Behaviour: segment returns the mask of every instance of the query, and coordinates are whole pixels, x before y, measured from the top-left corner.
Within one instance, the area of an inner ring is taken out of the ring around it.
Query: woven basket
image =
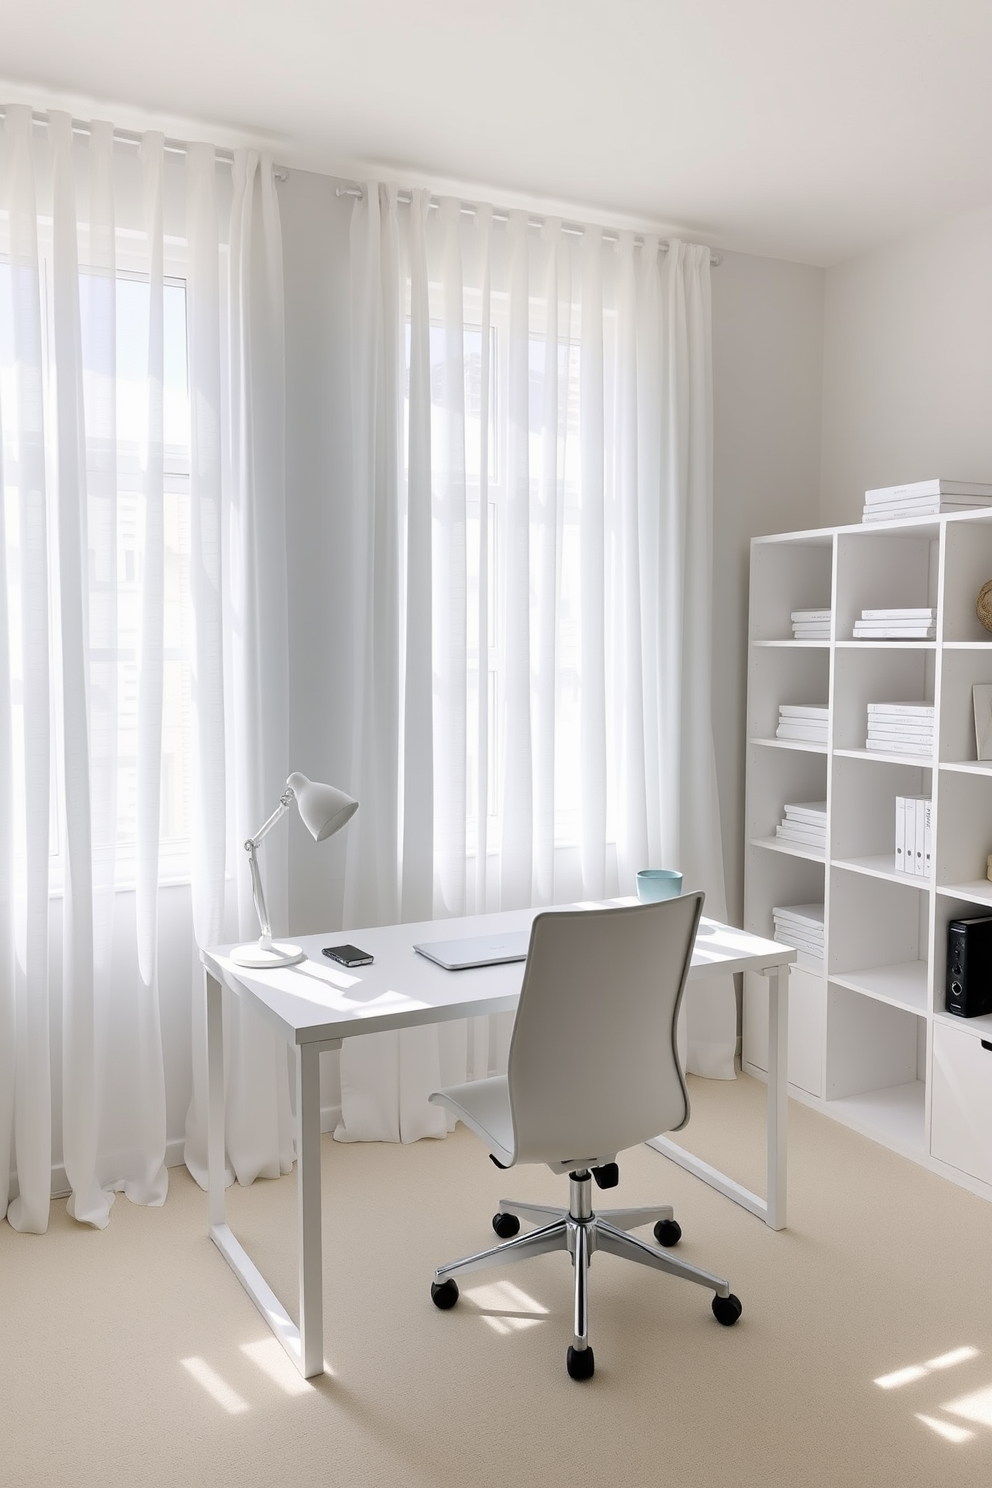
[[[976,604],[976,613],[983,626],[992,633],[992,579],[984,584],[979,593]]]

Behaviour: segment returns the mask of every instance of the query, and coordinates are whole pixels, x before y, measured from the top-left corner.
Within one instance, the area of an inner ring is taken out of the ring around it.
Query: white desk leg
[[[206,1014],[207,1095],[207,1147],[209,1222],[211,1228],[225,1224],[225,1114],[222,987],[219,981],[205,972]]]
[[[788,966],[763,969],[763,974],[769,976],[769,1060],[767,1094],[767,1199],[763,1199],[664,1135],[650,1139],[647,1144],[760,1218],[776,1231],[786,1227],[787,1119],[788,973]]]
[[[297,1045],[297,1156],[300,1338],[300,1367],[304,1377],[310,1378],[323,1372],[323,1327],[320,1132],[319,1049],[316,1044]]]
[[[789,967],[779,967],[769,971],[769,1017],[767,1113],[767,1223],[772,1229],[779,1230],[786,1227],[787,1123],[787,1097],[788,1003]]]
[[[297,1061],[300,1327],[295,1324],[225,1221],[225,1119],[222,985],[207,972],[206,976],[208,1168],[209,1233],[280,1343],[306,1378],[323,1373],[319,1072],[319,1047],[310,1043],[298,1049]]]

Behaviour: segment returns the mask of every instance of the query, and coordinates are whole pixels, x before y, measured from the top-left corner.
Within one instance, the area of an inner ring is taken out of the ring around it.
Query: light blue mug
[[[683,876],[680,871],[667,869],[645,869],[637,872],[636,879],[637,898],[642,904],[681,896]]]

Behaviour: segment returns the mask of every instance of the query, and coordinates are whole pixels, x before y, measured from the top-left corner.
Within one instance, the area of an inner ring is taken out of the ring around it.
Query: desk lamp
[[[336,788],[310,780],[298,771],[288,777],[286,790],[281,797],[277,807],[254,836],[245,841],[245,849],[248,854],[254,905],[261,931],[258,941],[236,947],[230,954],[231,961],[240,966],[259,969],[294,965],[306,960],[306,952],[297,945],[273,941],[257,857],[257,848],[266,835],[288,810],[295,798],[302,819],[316,841],[323,841],[345,826],[358,808],[358,802]]]

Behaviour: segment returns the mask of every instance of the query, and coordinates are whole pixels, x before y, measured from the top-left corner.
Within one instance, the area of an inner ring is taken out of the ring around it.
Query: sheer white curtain
[[[74,1218],[103,1227],[117,1190],[142,1203],[162,1203],[167,1193],[165,1077],[160,999],[160,886],[192,868],[195,930],[200,944],[251,931],[250,909],[233,892],[236,844],[267,813],[285,781],[285,555],[282,543],[282,288],[278,217],[271,166],[248,151],[222,167],[209,146],[167,152],[161,133],[121,145],[109,123],[74,132],[69,115],[54,113],[40,124],[24,106],[6,107],[0,145],[0,503],[5,561],[0,567],[0,1215],[21,1231],[47,1228],[54,1151],[61,1149]],[[231,1169],[246,1180],[292,1162],[285,1052],[235,1020],[229,1083]],[[188,1123],[191,1167],[204,1144],[196,1099]],[[285,865],[269,859],[274,906],[285,900]],[[194,1046],[202,1016],[198,969],[194,983]]]
[[[278,803],[290,771],[288,732],[288,614],[285,520],[285,366],[282,238],[272,161],[254,151],[235,152],[230,223],[228,378],[215,356],[217,211],[210,160],[195,147],[190,153],[190,342],[193,506],[199,525],[200,561],[191,585],[197,618],[197,802],[192,881],[195,948],[241,938],[254,939],[259,932],[241,845]],[[284,1043],[228,993],[224,994],[227,1178],[245,1183],[291,1171],[294,1147],[288,1052]],[[193,1009],[193,1097],[186,1122],[186,1165],[202,1187],[206,1185],[206,1071],[201,969],[196,958]],[[266,896],[274,928],[288,922],[288,855],[285,835],[275,834],[266,841]]]
[[[351,242],[354,466],[359,519],[355,565],[365,604],[357,634],[354,787],[364,806],[349,831],[345,921],[350,926],[629,894],[640,866],[679,866],[718,918],[725,908],[710,704],[711,646],[712,414],[709,249],[570,228],[552,219],[537,230],[520,211],[497,223],[486,206],[471,214],[418,190],[402,203],[394,187],[371,183],[354,207]],[[484,1074],[504,1057],[505,1021],[348,1041],[342,1051],[342,1140],[443,1135],[443,1116],[423,1102],[438,1080]],[[688,1066],[697,1073],[732,1079],[736,1021],[732,983],[726,978],[695,990],[688,1004]]]

